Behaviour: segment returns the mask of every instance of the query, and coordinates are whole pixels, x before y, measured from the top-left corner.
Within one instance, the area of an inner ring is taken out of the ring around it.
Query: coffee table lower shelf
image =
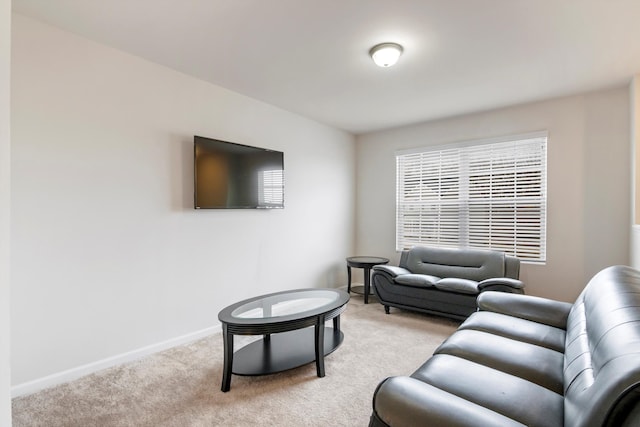
[[[255,341],[234,352],[232,373],[236,375],[249,376],[266,375],[284,371],[305,365],[315,361],[314,339],[314,327],[274,334],[268,338]],[[342,331],[331,328],[325,328],[324,339],[324,356],[330,354],[341,344],[344,338]],[[311,345],[301,345],[301,343],[308,343]]]

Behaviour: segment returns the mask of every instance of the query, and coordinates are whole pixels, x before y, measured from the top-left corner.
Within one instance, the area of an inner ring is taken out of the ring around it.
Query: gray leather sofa
[[[640,426],[640,271],[624,266],[614,266],[601,271],[589,283],[574,304],[523,295],[489,292],[481,294],[478,301],[480,311],[470,316],[452,336],[448,338],[422,366],[409,377],[394,377],[384,380],[375,392],[370,426],[567,426],[576,427],[599,426]]]
[[[375,266],[371,278],[372,284],[380,302],[388,314],[390,306],[460,319],[464,319],[477,310],[476,297],[482,292],[491,290],[522,294],[524,286],[518,279],[520,263],[519,259],[497,251],[466,249],[450,249],[430,247],[415,247],[402,252],[398,267],[385,265]]]

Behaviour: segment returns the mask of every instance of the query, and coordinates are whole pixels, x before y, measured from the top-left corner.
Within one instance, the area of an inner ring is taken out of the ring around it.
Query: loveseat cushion
[[[403,274],[395,277],[395,283],[407,286],[422,287],[432,287],[441,278],[437,277],[423,274]]]
[[[501,252],[472,249],[453,249],[429,247],[414,247],[408,253],[405,267],[413,273],[434,275],[441,277],[455,277],[479,281],[490,278],[505,276],[505,254]]]
[[[472,280],[456,278],[444,278],[439,280],[435,283],[435,287],[440,290],[447,291],[462,293],[467,294],[478,294],[478,283]]]

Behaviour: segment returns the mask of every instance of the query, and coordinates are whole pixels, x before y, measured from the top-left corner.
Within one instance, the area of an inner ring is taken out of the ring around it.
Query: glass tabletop
[[[338,294],[331,291],[309,291],[305,292],[287,293],[265,297],[242,305],[233,310],[231,316],[238,318],[265,318],[287,316],[304,312],[319,308],[329,304],[338,298]]]
[[[220,314],[220,320],[227,322],[269,322],[292,317],[303,317],[319,312],[327,311],[345,304],[349,300],[348,295],[343,291],[332,289],[303,289],[270,294],[242,301],[226,308]]]

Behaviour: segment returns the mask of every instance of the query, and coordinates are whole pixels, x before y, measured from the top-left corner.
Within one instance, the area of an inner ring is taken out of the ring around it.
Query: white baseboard
[[[11,394],[12,398],[26,395],[34,393],[44,389],[68,382],[110,367],[134,361],[158,352],[163,351],[181,345],[189,343],[221,331],[221,326],[217,325],[212,327],[167,340],[125,353],[94,362],[14,386],[11,387]]]

